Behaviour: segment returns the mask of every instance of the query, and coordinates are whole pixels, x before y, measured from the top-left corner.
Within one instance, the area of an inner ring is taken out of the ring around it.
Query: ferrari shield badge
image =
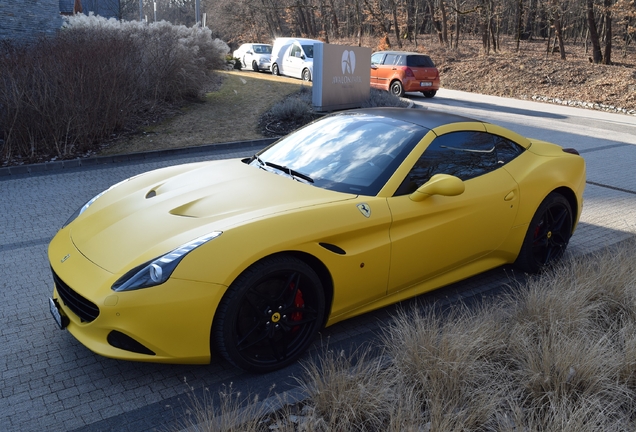
[[[357,207],[362,214],[367,218],[369,218],[371,214],[371,210],[368,204],[364,203],[359,203],[361,204],[357,204]]]

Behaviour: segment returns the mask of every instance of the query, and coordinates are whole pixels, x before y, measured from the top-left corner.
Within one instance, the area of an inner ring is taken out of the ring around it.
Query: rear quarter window
[[[412,67],[435,67],[434,63],[428,56],[422,55],[411,55],[407,57],[407,66]]]

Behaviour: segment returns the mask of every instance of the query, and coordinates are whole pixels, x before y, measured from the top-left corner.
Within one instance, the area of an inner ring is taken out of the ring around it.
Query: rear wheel
[[[401,98],[404,94],[402,83],[398,80],[392,82],[389,89],[390,93]]]
[[[270,257],[255,264],[238,277],[228,290],[217,310],[213,326],[212,336],[220,353],[231,363],[245,370],[262,373],[282,368],[296,361],[313,341],[323,322],[325,303],[323,291],[320,280],[312,268],[302,261],[288,256]]]
[[[279,76],[280,74],[278,66],[275,62],[272,66],[272,74],[276,76]]]
[[[304,69],[302,73],[302,79],[305,81],[311,81],[311,74],[309,70],[310,69]]]
[[[535,273],[558,261],[563,256],[572,233],[573,224],[572,209],[567,199],[561,194],[554,192],[546,197],[537,210],[529,226],[519,255],[515,263],[518,268],[529,273]]]
[[[430,90],[432,91],[422,91],[423,95],[427,98],[432,98],[436,95],[436,91],[434,90]]]

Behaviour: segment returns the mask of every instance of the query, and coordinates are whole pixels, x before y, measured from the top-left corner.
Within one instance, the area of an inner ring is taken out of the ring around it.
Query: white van
[[[274,42],[271,57],[271,70],[273,75],[282,75],[300,78],[306,81],[311,81],[313,76],[313,45],[316,43],[324,43],[317,40],[302,38],[277,38]]]

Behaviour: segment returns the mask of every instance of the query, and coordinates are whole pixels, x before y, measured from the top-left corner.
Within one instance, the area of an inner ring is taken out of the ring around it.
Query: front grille
[[[99,310],[98,306],[80,295],[72,289],[58,277],[56,273],[52,270],[55,285],[62,302],[84,322],[91,322],[99,316]]]

